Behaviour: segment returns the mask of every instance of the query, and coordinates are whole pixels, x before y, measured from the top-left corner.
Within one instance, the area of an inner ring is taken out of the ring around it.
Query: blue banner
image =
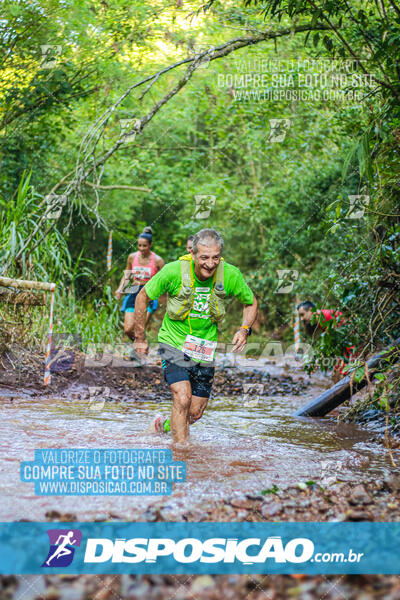
[[[103,523],[28,523],[0,523],[0,574],[47,574],[51,573],[98,574],[136,573],[211,574],[241,573],[290,574],[400,574],[400,523],[223,523],[127,523],[123,522]]]

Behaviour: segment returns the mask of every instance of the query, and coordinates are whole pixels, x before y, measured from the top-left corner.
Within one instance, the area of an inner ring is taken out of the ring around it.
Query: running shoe
[[[154,420],[152,429],[154,429],[157,433],[161,433],[170,431],[170,419],[165,417],[161,415],[157,415]]]

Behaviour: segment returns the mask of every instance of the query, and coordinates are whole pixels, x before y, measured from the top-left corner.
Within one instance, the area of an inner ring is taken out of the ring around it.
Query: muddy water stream
[[[372,475],[378,477],[391,468],[386,449],[371,440],[371,433],[354,425],[339,424],[333,419],[300,419],[292,417],[293,411],[330,385],[327,379],[315,377],[302,395],[275,395],[244,400],[242,395],[223,396],[216,394],[212,397],[203,418],[191,428],[190,442],[186,448],[173,451],[174,460],[185,460],[187,464],[187,481],[176,485],[169,503],[173,521],[173,507],[198,506],[206,499],[223,497],[236,491],[256,494],[275,485],[281,488],[298,482],[319,481],[324,477],[336,474],[341,480],[358,482]],[[2,396],[0,429],[1,521],[25,519],[42,521],[49,510],[73,514],[80,520],[102,520],[110,517],[135,521],[161,496],[73,496],[69,497],[35,496],[32,484],[20,482],[19,470],[21,461],[33,460],[36,448],[173,448],[170,435],[149,433],[149,425],[157,413],[169,414],[170,401],[106,402],[101,410],[93,410],[77,397],[76,386],[67,397],[46,397]],[[263,364],[262,369],[277,376],[286,374],[280,367]],[[301,374],[294,372],[294,379]],[[393,455],[398,459],[398,450]]]

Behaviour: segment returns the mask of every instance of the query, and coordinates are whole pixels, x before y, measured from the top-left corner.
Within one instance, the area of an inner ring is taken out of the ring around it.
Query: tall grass
[[[104,286],[102,298],[92,300],[88,298],[80,299],[75,296],[75,284],[83,276],[95,282],[95,277],[90,267],[93,262],[82,257],[83,250],[76,260],[72,260],[67,241],[57,227],[57,223],[45,221],[37,228],[46,205],[30,184],[31,173],[24,173],[17,190],[11,199],[0,198],[0,273],[5,276],[56,283],[53,333],[80,334],[83,350],[90,343],[118,343],[123,335],[119,306],[113,297],[109,285]],[[49,305],[41,307],[0,304],[0,332],[2,339],[11,345],[19,344],[43,352],[47,341]],[[42,235],[48,228],[52,229],[46,236]],[[32,238],[26,250],[22,251],[30,238]]]
[[[24,170],[19,186],[12,198],[5,199],[0,197],[0,271],[3,275],[48,281],[56,281],[60,279],[71,270],[71,258],[65,238],[57,228],[55,223],[46,219],[40,224],[46,205],[43,199],[30,184],[31,172],[27,175]],[[31,235],[32,239],[26,249],[24,248]],[[47,235],[43,235],[47,229],[51,230]]]

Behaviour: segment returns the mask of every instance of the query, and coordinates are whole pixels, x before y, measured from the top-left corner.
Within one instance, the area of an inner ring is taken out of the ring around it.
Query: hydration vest
[[[194,287],[195,281],[192,270],[192,257],[190,253],[179,258],[181,266],[181,286],[177,296],[172,296],[168,295],[166,312],[171,319],[181,321],[185,320],[189,315],[194,303],[195,295]],[[225,317],[225,308],[223,300],[226,296],[226,292],[224,286],[224,260],[222,257],[213,278],[213,282],[209,300],[209,312],[211,321],[215,323],[219,322]]]

